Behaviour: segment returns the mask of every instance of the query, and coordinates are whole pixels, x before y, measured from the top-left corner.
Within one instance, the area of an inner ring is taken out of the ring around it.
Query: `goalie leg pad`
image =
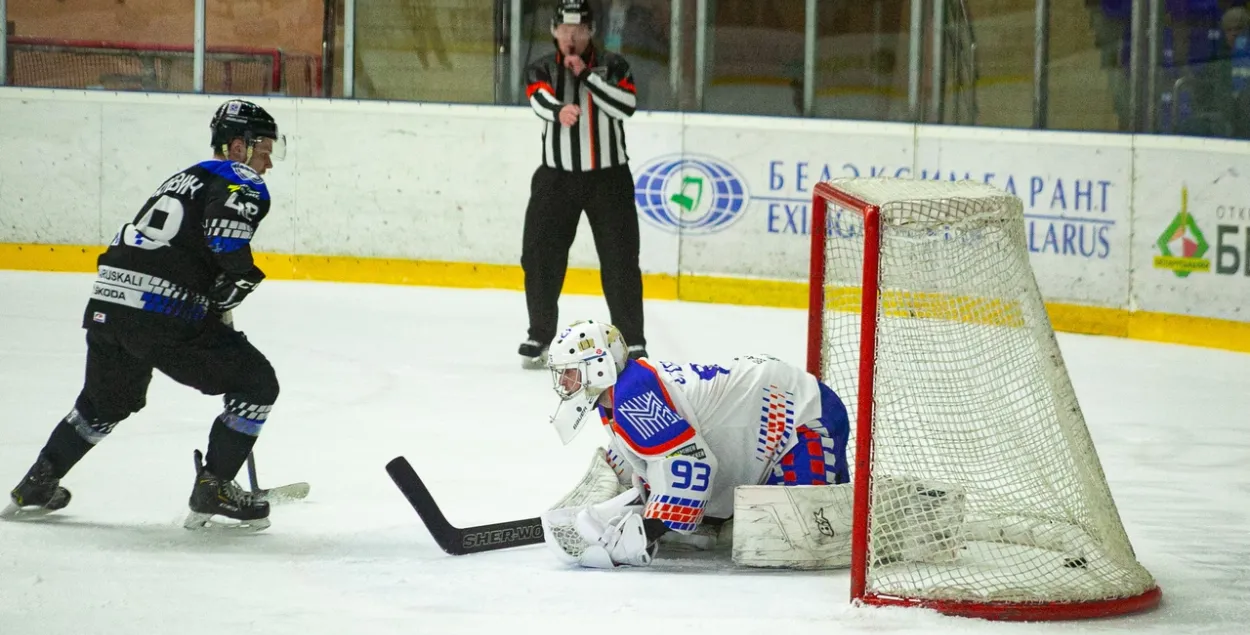
[[[956,485],[893,475],[874,479],[872,490],[874,498],[871,557],[877,565],[903,562],[942,563],[956,559],[967,542],[964,515],[966,495],[963,489]]]
[[[851,484],[836,485],[770,486],[739,486],[735,490],[732,557],[735,564],[752,567],[795,569],[825,569],[846,567],[850,565],[853,488]]]
[[[548,510],[555,510],[581,507],[603,502],[613,498],[627,489],[620,482],[616,472],[608,461],[606,451],[602,448],[597,448],[581,481],[570,491]]]

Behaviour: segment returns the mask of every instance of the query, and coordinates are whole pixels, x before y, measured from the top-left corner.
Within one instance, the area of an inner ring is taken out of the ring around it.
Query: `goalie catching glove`
[[[574,488],[549,510],[541,515],[545,542],[562,563],[593,568],[613,568],[618,565],[647,566],[655,554],[655,544],[649,544],[644,526],[640,490],[621,483],[604,450],[600,448],[594,451],[585,475]]]
[[[562,562],[591,568],[610,569],[619,566],[648,566],[655,553],[655,544],[648,541],[642,515],[643,505],[635,504],[638,500],[637,490],[630,489],[605,502],[579,507],[555,509],[544,513],[541,517],[546,543]]]

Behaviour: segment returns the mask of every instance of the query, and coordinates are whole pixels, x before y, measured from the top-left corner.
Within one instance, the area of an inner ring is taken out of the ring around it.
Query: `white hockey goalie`
[[[609,437],[609,448],[598,453],[581,484],[542,517],[548,542],[565,561],[591,567],[646,566],[661,548],[714,549],[732,542],[735,562],[750,566],[813,568],[846,565],[849,560],[850,477],[845,450],[849,430],[846,409],[834,391],[803,371],[767,355],[740,356],[725,364],[700,364],[628,359],[625,342],[613,325],[581,320],[563,331],[550,345],[548,363],[561,402],[551,422],[566,444],[596,415]]]
[[[541,517],[547,545],[562,562],[594,568],[611,568],[621,565],[646,566],[660,549],[679,551],[731,550],[733,563],[748,567],[799,569],[823,569],[849,567],[852,502],[852,485],[736,486],[732,518],[724,524],[702,524],[689,534],[667,532],[654,541],[646,536],[642,514],[642,495],[636,488],[623,486],[607,460],[607,450],[597,449],[582,482]],[[927,548],[919,538],[916,548]]]

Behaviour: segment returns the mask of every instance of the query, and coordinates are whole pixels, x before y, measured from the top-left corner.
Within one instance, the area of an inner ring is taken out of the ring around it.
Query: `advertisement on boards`
[[[922,126],[918,127],[917,178],[952,180],[966,178],[988,183],[1022,199],[1025,218],[1025,242],[1039,286],[1046,300],[1112,307],[1126,306],[1129,290],[1128,269],[1132,187],[1132,137],[1117,135]]]
[[[914,128],[904,125],[798,121],[733,117],[686,117],[680,153],[654,155],[632,154],[637,204],[643,224],[680,237],[678,267],[684,273],[786,280],[806,280],[808,275],[811,190],[821,180],[849,176],[909,173]]]
[[[1131,148],[1128,138],[1109,135],[1065,135],[1055,142],[1027,132],[921,126],[918,136],[912,126],[901,125],[803,121],[803,128],[773,119],[750,128],[731,121],[709,121],[691,116],[684,127],[683,154],[643,157],[635,159],[636,200],[643,222],[681,236],[679,266],[682,272],[792,280],[806,280],[812,187],[820,181],[838,177],[881,176],[952,181],[968,179],[989,183],[1023,199],[1027,247],[1043,293],[1055,300],[1119,307],[1127,302],[1128,284]]]
[[[1244,321],[1250,319],[1250,153],[1224,142],[1173,139],[1141,140],[1136,151],[1137,168],[1134,276],[1134,301],[1141,310]]]

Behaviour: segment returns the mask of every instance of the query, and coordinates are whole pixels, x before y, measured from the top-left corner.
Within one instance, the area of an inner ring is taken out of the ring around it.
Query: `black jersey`
[[[98,274],[84,318],[84,325],[122,322],[149,324],[181,324],[201,322],[211,310],[206,296],[221,273],[239,278],[254,268],[250,242],[258,226],[270,210],[270,194],[261,176],[245,164],[223,160],[208,160],[177,173],[164,182],[147,201],[132,222],[124,224],[105,252],[98,258]]]

